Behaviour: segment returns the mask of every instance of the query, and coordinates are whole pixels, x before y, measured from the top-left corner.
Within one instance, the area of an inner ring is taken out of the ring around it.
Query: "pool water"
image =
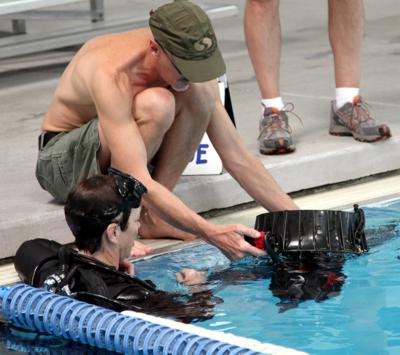
[[[152,279],[161,289],[186,292],[186,288],[177,284],[174,274],[182,267],[211,270],[207,287],[211,289],[214,295],[222,299],[222,303],[215,304],[212,319],[195,323],[200,327],[227,332],[305,351],[314,354],[400,354],[400,237],[400,199],[368,206],[364,209],[367,221],[366,230],[370,250],[367,254],[319,261],[318,268],[306,266],[299,269],[294,267],[282,270],[271,265],[268,258],[259,259],[249,258],[232,264],[216,249],[208,245],[203,245],[156,258],[136,263],[135,268],[139,277]]]
[[[215,248],[206,244],[134,263],[138,277],[152,279],[160,289],[183,293],[210,290],[214,297],[205,298],[211,303],[212,318],[205,320],[195,320],[197,326],[230,333],[301,350],[314,354],[400,354],[400,277],[398,271],[400,264],[400,200],[393,200],[365,207],[367,238],[370,248],[368,253],[358,257],[334,258],[327,260],[317,260],[318,267],[308,265],[279,268],[272,266],[268,258],[247,258],[233,264]],[[31,353],[54,354],[113,354],[106,351],[48,336],[19,330],[4,324],[0,323],[0,354]],[[207,284],[189,289],[175,282],[175,273],[184,267],[206,270],[209,274]]]

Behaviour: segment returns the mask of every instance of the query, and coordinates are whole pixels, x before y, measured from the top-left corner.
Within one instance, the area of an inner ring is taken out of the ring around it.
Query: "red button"
[[[263,250],[265,250],[265,243],[264,236],[265,238],[265,233],[264,231],[260,231],[260,237],[256,239],[255,240],[255,244],[256,248]]]

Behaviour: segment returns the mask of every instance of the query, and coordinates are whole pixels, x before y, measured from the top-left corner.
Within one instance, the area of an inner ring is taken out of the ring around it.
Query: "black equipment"
[[[350,212],[330,210],[304,210],[271,212],[258,215],[255,224],[255,229],[262,231],[262,236],[256,240],[249,238],[245,239],[260,249],[265,249],[274,261],[279,263],[280,255],[291,253],[354,253],[359,254],[368,251],[364,230],[365,222],[364,211],[354,204],[354,212]]]
[[[146,300],[157,291],[154,284],[150,281],[144,281],[121,272],[95,259],[81,254],[69,247],[50,240],[38,238],[24,242],[17,251],[14,264],[17,272],[22,281],[34,287],[42,287],[54,293],[70,296],[77,299],[119,311],[125,309],[141,311],[140,302]]]
[[[214,297],[209,290],[191,294],[183,294],[171,293],[160,290],[149,280],[142,280],[115,269],[91,257],[83,255],[68,246],[63,246],[55,241],[39,238],[24,242],[19,248],[16,253],[14,265],[21,281],[35,287],[41,287],[58,294],[69,296],[78,300],[104,307],[117,311],[130,310],[147,313],[158,316],[173,317],[185,323],[212,318],[214,305],[221,302],[219,298]]]

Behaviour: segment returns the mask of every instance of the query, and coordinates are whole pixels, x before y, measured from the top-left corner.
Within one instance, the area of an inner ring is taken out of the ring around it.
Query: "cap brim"
[[[187,79],[191,82],[203,82],[215,79],[221,76],[226,73],[226,68],[224,60],[218,48],[217,47],[211,56],[205,59],[199,60],[187,60],[177,57],[170,53],[173,58],[174,62],[183,75]]]

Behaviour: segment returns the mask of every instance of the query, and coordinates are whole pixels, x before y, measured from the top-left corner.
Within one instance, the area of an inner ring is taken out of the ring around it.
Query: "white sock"
[[[261,102],[263,106],[268,107],[273,107],[279,110],[282,110],[284,106],[284,103],[282,97],[274,97],[276,98],[266,99],[262,99]]]
[[[360,90],[359,88],[347,87],[340,87],[336,88],[336,108],[338,109],[340,108],[347,103],[350,102],[352,103],[354,98],[355,97],[359,95]]]

